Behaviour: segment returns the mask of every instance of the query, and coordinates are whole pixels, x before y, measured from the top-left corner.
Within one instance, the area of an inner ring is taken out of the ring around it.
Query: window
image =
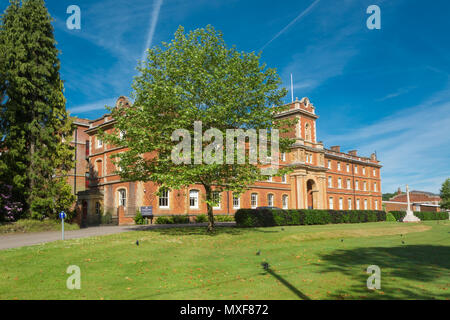
[[[341,169],[341,163],[339,162],[338,161],[337,166],[338,171],[342,170]]]
[[[351,180],[349,179],[347,179],[347,189],[351,189]]]
[[[367,184],[365,180],[363,183],[363,190],[366,191],[367,191]]]
[[[357,179],[355,182],[355,190],[359,190],[359,182]]]
[[[100,202],[96,202],[95,205],[95,211],[97,215],[100,215],[101,207]]]
[[[213,192],[213,200],[216,204],[217,203],[213,208],[216,209],[220,209],[221,207],[221,196],[220,192]]]
[[[359,166],[355,165],[355,173],[358,173],[358,167]]]
[[[363,175],[367,174],[366,173],[366,169],[364,166],[362,171]]]
[[[360,199],[357,199],[356,202],[356,209],[359,210],[360,210]]]
[[[122,189],[118,191],[119,193],[119,206],[127,207],[126,206],[126,190],[124,189]]]
[[[366,198],[364,201],[364,210],[368,210],[368,202]]]
[[[342,179],[340,178],[338,178],[338,188],[342,188]]]
[[[282,183],[287,183],[287,177],[285,173],[282,177]]]
[[[234,195],[233,193],[233,208],[235,209],[239,209],[240,207],[240,197],[238,195]]]
[[[351,210],[352,208],[352,199],[350,198],[348,198],[348,210]]]
[[[350,172],[350,166],[348,163],[346,166],[346,171],[349,172]]]
[[[270,207],[274,206],[274,195],[272,194],[268,194],[268,206],[270,206]]]
[[[329,200],[329,209],[333,209],[333,197],[330,197]]]
[[[373,169],[373,174],[374,178],[376,175],[376,171],[377,170]]]
[[[252,193],[251,196],[251,208],[254,209],[258,206],[258,195],[256,193]]]
[[[125,131],[124,130],[120,130],[119,133],[119,138],[122,139],[123,139],[125,135]]]
[[[332,186],[332,178],[330,175],[328,178],[328,187],[331,188]]]
[[[331,160],[328,160],[328,169],[331,169]]]
[[[97,138],[97,148],[101,148],[103,145],[103,141],[102,140]]]
[[[161,191],[161,195],[159,197],[159,207],[162,208],[169,208],[169,191],[168,189],[164,189],[162,190]]]
[[[339,198],[339,210],[343,210],[343,198]]]
[[[305,124],[305,140],[310,141],[311,141],[311,131],[310,126],[307,122],[307,124]]]
[[[375,181],[374,186],[374,191],[377,192],[377,184]]]
[[[267,182],[272,182],[272,176],[269,176],[267,180]]]
[[[283,209],[288,209],[288,195],[283,195],[282,200],[282,205]]]
[[[199,192],[198,190],[190,190],[189,194],[190,200],[190,208],[194,208],[194,209],[198,208]]]
[[[281,153],[281,159],[282,161],[286,161],[286,153]]]
[[[378,210],[378,200],[375,200],[375,210]]]

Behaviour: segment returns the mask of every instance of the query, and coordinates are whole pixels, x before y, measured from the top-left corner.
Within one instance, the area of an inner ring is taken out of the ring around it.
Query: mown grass
[[[56,231],[61,230],[61,222],[53,220],[43,220],[43,221],[27,219],[23,219],[15,222],[10,223],[0,224],[0,234],[20,233],[37,232],[52,231]],[[76,224],[69,224],[65,222],[64,225],[65,230],[76,230],[80,227]]]
[[[41,245],[0,251],[0,299],[7,299],[449,299],[450,269],[450,221],[432,221],[415,224],[408,224],[393,222],[312,226],[302,226],[244,229],[234,228],[219,228],[214,235],[207,234],[204,228],[180,228],[130,232],[106,236],[55,242]],[[69,265],[78,265],[81,270],[81,290],[70,290],[66,288],[66,281],[69,276],[65,271]],[[369,275],[366,271],[369,265],[378,265],[381,269],[381,290],[367,290],[366,282]],[[266,261],[270,268],[265,271],[261,265]]]

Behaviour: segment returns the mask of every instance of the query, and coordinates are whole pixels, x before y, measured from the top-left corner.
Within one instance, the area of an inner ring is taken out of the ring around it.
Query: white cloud
[[[116,98],[105,99],[91,103],[72,107],[67,108],[71,114],[87,113],[93,111],[104,110],[105,112],[109,112],[108,111],[105,106],[113,106],[115,103],[118,97],[114,97]]]
[[[152,42],[159,16],[161,6],[162,6],[163,1],[161,0],[157,0],[154,6],[151,17],[151,22],[145,46],[144,52],[142,56],[141,60],[144,60],[146,55],[146,50],[151,47]]]

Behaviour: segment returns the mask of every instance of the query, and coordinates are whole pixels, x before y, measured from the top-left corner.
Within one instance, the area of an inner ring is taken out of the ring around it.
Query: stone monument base
[[[406,214],[402,221],[405,222],[420,222],[421,220],[417,217],[414,215],[413,211],[409,210],[406,213]]]

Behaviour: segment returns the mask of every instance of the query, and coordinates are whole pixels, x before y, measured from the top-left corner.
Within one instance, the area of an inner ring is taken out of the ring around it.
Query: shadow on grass
[[[287,288],[297,296],[301,299],[306,300],[311,300],[308,296],[304,294],[289,282],[281,276],[276,273],[276,272],[269,268],[268,267],[267,272],[269,274],[279,281]]]
[[[337,250],[332,253],[321,255],[320,259],[325,263],[316,264],[320,272],[337,272],[358,280],[359,284],[342,289],[335,293],[334,298],[345,298],[346,296],[388,299],[449,299],[448,287],[444,289],[450,279],[450,246],[436,245],[407,245],[394,247],[375,247]],[[370,275],[365,272],[370,264],[380,266],[381,274],[381,289],[376,292],[367,289],[367,280]],[[433,283],[440,278],[444,279],[439,284]]]

